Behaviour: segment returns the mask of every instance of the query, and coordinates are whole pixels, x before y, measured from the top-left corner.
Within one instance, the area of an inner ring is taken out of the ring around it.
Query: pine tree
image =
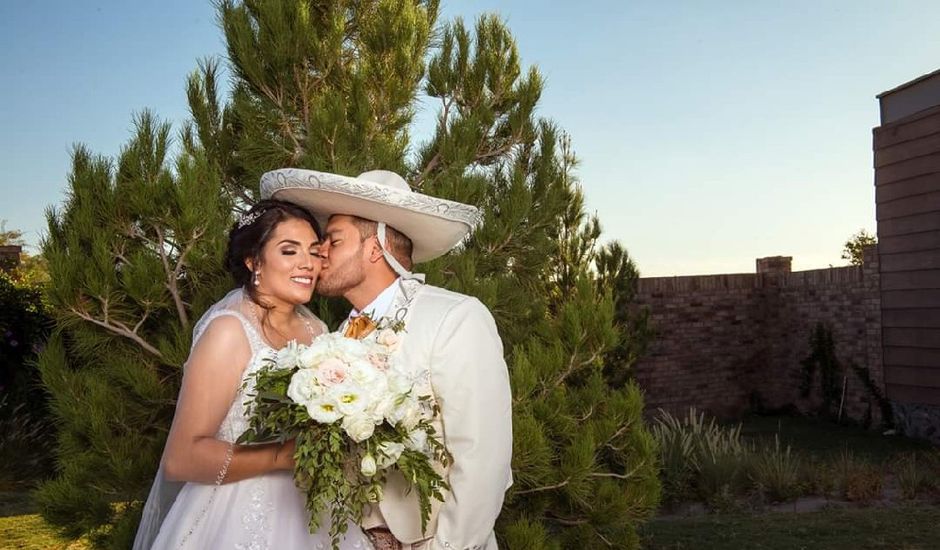
[[[135,530],[140,503],[151,483],[173,411],[182,364],[188,353],[193,322],[229,285],[220,272],[225,232],[231,221],[231,203],[221,191],[219,173],[201,150],[185,148],[170,165],[170,128],[145,111],[135,120],[136,132],[115,163],[93,155],[81,145],[74,152],[67,200],[63,208],[48,211],[48,234],[42,246],[53,282],[48,288],[48,296],[57,326],[38,362],[50,399],[49,405],[58,422],[57,476],[39,489],[37,495],[44,517],[75,535],[91,533],[101,546],[126,547]]]
[[[492,310],[504,341],[514,393],[514,481],[496,531],[507,548],[637,547],[636,524],[655,510],[659,495],[654,444],[642,421],[642,396],[627,374],[643,339],[643,316],[628,307],[637,272],[625,250],[615,243],[600,247],[601,224],[586,213],[569,138],[552,122],[534,115],[544,83],[537,69],[523,70],[513,38],[500,18],[483,15],[472,29],[459,20],[440,25],[437,1],[362,0],[358,1],[249,0],[219,3],[233,85],[228,98],[218,96],[218,64],[206,61],[189,81],[188,94],[194,119],[182,134],[183,151],[174,169],[165,168],[165,158],[141,160],[161,148],[151,126],[131,143],[114,175],[105,161],[77,152],[69,204],[51,217],[47,247],[53,279],[66,281],[57,296],[61,329],[43,360],[50,390],[63,425],[59,456],[63,474],[41,492],[47,516],[88,531],[118,520],[113,503],[143,497],[170,419],[178,372],[189,342],[190,319],[225,288],[217,264],[230,211],[256,199],[260,173],[288,166],[351,174],[380,167],[401,172],[418,191],[481,206],[485,221],[460,250],[420,267],[430,282],[479,297]],[[433,135],[414,139],[409,128],[422,92],[439,114]],[[190,200],[215,221],[196,236],[191,223],[182,223]],[[160,235],[194,236],[175,247],[160,246]],[[173,269],[185,249],[186,278],[172,280]],[[107,264],[113,250],[126,251],[120,272]],[[79,404],[80,388],[101,398]],[[94,506],[68,505],[91,493]],[[331,319],[329,304],[320,304],[323,317]],[[104,201],[88,201],[90,193],[103,193]],[[121,455],[124,449],[138,449],[136,458]],[[112,532],[125,535],[133,530],[120,526]],[[161,250],[174,250],[164,265]],[[147,170],[122,171],[143,164]],[[115,547],[128,539],[113,537]]]

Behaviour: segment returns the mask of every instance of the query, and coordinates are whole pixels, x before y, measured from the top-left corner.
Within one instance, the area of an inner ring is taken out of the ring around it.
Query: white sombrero
[[[338,214],[352,215],[386,224],[407,236],[413,243],[413,261],[417,263],[431,260],[445,254],[458,244],[480,223],[482,216],[477,207],[414,192],[402,177],[392,171],[374,170],[352,177],[304,169],[284,168],[262,174],[260,185],[262,199],[272,198],[300,205],[311,211],[324,226],[330,215]]]

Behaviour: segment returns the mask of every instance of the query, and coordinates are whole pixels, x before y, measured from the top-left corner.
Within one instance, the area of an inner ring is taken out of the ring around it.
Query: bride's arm
[[[235,317],[224,315],[212,321],[192,351],[186,365],[176,411],[163,458],[164,473],[171,480],[214,484],[228,461],[227,471],[222,482],[234,482],[276,470],[289,469],[293,466],[293,442],[284,445],[234,446],[215,437],[238,391],[243,371],[251,356],[250,347],[240,321]]]

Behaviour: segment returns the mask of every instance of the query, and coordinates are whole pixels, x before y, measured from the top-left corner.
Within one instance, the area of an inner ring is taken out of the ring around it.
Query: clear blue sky
[[[756,256],[793,255],[795,270],[841,265],[840,252],[846,237],[861,228],[875,231],[871,128],[879,124],[876,94],[940,67],[940,1],[655,2],[601,1],[569,2],[504,1],[445,2],[444,19],[459,15],[471,19],[486,11],[500,12],[515,33],[524,63],[537,65],[548,79],[540,114],[554,119],[572,135],[589,208],[600,215],[607,238],[623,241],[646,276],[753,271]],[[156,2],[0,2],[0,217],[35,244],[44,228],[43,209],[64,199],[72,143],[83,142],[96,152],[113,157],[128,137],[132,114],[146,107],[177,124],[187,118],[184,81],[200,57],[224,53],[211,4],[192,0]],[[435,113],[427,103],[415,124],[421,138]]]

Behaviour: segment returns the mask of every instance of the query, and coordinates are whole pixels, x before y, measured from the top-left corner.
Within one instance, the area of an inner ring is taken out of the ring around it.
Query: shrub
[[[923,459],[916,453],[908,453],[899,457],[892,465],[893,470],[900,488],[902,496],[906,499],[913,499],[917,497],[934,486],[933,479],[927,465]]]
[[[879,468],[865,461],[860,460],[851,452],[844,450],[837,461],[837,466],[836,470],[839,487],[843,496],[846,500],[858,502],[868,502],[882,497],[883,481],[883,475]]]
[[[807,494],[819,495],[827,498],[835,496],[839,489],[838,484],[839,480],[837,475],[838,467],[830,460],[828,461],[815,458],[811,458],[800,462],[800,477],[801,483]]]
[[[54,441],[48,421],[31,413],[24,403],[13,403],[9,395],[0,395],[0,490],[17,489],[30,485],[51,473],[53,468],[53,452]]]
[[[800,495],[802,489],[800,484],[801,470],[801,462],[798,456],[792,453],[789,445],[782,449],[778,435],[776,436],[774,446],[765,446],[756,452],[752,463],[751,480],[764,498],[776,502],[792,500]]]
[[[748,447],[740,440],[740,425],[730,428],[724,428],[715,425],[712,420],[712,427],[703,433],[707,436],[700,439],[697,460],[697,483],[699,496],[714,509],[727,508],[726,503],[728,496],[742,493],[746,488],[745,484],[749,453]]]
[[[51,322],[46,312],[42,286],[29,278],[15,277],[0,270],[0,484],[14,487],[28,485],[51,474],[53,462],[51,458],[55,435],[47,418],[46,395],[40,386],[40,375],[34,363],[37,353],[45,341]]]
[[[665,504],[673,504],[686,500],[691,497],[695,470],[697,469],[694,436],[692,430],[684,429],[682,421],[664,412],[652,426],[651,430],[658,443],[660,455],[660,472],[663,500]]]
[[[42,346],[51,325],[51,321],[46,313],[41,285],[29,279],[16,278],[0,270],[0,390],[5,394],[16,394],[16,402],[35,402],[36,389],[39,385],[38,371],[32,365],[31,361]]]
[[[691,408],[684,417],[680,418],[662,410],[652,426],[652,431],[660,447],[661,476],[663,484],[663,500],[668,503],[675,503],[697,496],[715,510],[727,509],[735,496],[744,491],[749,450],[740,438],[741,426],[727,427],[721,426],[712,418]]]

